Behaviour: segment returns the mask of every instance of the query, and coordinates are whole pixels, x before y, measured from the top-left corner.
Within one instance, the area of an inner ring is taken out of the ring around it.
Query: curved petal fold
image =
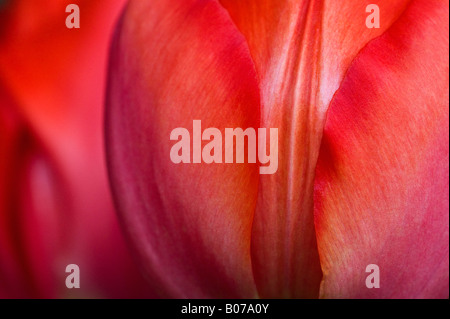
[[[321,297],[334,298],[448,298],[449,268],[449,91],[448,1],[418,1],[411,3],[398,20],[385,33],[368,44],[353,61],[329,108],[316,174],[315,189],[315,220],[319,251],[324,277],[321,286]],[[371,264],[379,265],[380,288],[367,288],[366,280],[370,273],[366,273],[366,267]]]
[[[323,125],[329,104],[353,58],[368,42],[383,33],[403,12],[409,0],[393,1],[387,0],[377,1],[383,21],[379,29],[366,28],[366,8],[372,1],[363,1],[253,0],[248,1],[230,0],[220,0],[221,4],[227,9],[236,25],[247,40],[260,79],[261,95],[261,127],[279,128],[279,151],[278,172],[273,175],[261,175],[252,235],[252,247],[253,267],[259,292],[262,297],[306,297],[311,298],[319,296],[319,284],[322,277],[317,248],[313,216],[313,196],[314,172],[321,142]]]
[[[258,164],[208,164],[201,160],[198,146],[205,146],[206,140],[201,141],[201,132],[208,128],[217,128],[223,136],[225,128],[258,128],[260,119],[259,89],[256,72],[245,40],[233,24],[225,10],[215,0],[193,1],[158,0],[154,1],[130,1],[117,32],[111,54],[106,118],[107,151],[109,158],[109,170],[117,204],[121,213],[123,222],[151,280],[162,296],[183,297],[242,297],[251,298],[257,296],[253,279],[250,255],[251,224],[255,207],[258,185]],[[187,163],[173,163],[170,156],[172,147],[178,142],[170,139],[172,131],[178,128],[188,133]],[[194,131],[194,123],[201,120],[201,129]]]

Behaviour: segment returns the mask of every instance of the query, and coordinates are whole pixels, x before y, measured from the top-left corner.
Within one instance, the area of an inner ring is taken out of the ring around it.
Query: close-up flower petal
[[[329,108],[315,179],[315,216],[319,250],[324,277],[321,287],[321,297],[333,298],[447,298],[449,275],[449,118],[448,1],[414,1],[387,32],[367,45],[352,63]],[[366,265],[377,264],[380,272],[380,289],[366,289]]]
[[[449,0],[13,0],[0,0],[0,298],[169,298],[183,301],[151,304],[165,313],[204,315],[256,313],[282,317],[281,311],[303,312],[301,305],[274,299],[449,299]],[[191,299],[242,299],[242,303],[205,302]]]

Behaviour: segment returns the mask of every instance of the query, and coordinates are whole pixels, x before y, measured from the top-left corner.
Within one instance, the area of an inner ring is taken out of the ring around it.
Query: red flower
[[[380,29],[368,29],[365,24],[367,1],[307,1],[160,0],[156,1],[130,1],[117,32],[111,54],[107,109],[107,151],[114,194],[125,226],[154,285],[168,297],[448,297],[448,161],[448,88],[449,84],[448,39],[448,1],[378,1],[382,20]],[[195,119],[201,119],[203,127],[279,128],[278,172],[272,175],[258,175],[258,164],[175,164],[170,161],[170,131],[178,127],[190,128]],[[381,289],[368,289],[365,284],[367,264],[378,264],[381,272]]]

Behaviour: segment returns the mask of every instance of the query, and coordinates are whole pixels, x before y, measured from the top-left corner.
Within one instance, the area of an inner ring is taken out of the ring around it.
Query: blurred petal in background
[[[0,297],[144,297],[151,296],[125,245],[112,204],[106,174],[103,141],[103,105],[109,44],[115,23],[126,1],[122,0],[70,1],[38,0],[32,1],[19,0],[15,1],[1,1],[0,8]],[[70,290],[65,287],[65,266],[72,263],[77,264],[81,272],[81,288]],[[66,6],[72,2],[81,7],[81,29],[66,29]]]

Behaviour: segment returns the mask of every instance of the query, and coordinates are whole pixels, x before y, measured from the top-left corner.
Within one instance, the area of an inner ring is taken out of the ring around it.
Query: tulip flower
[[[117,29],[111,50],[106,115],[106,140],[109,172],[115,200],[124,227],[152,284],[160,295],[172,297],[283,298],[448,298],[449,218],[449,120],[448,1],[428,0],[379,0],[380,28],[368,28],[366,8],[373,1],[233,0],[166,0],[144,1],[130,0]],[[174,142],[169,137],[174,128],[186,128],[192,137],[192,122],[200,119],[203,128],[278,128],[278,171],[271,175],[259,175],[258,163],[173,163],[169,155]],[[368,288],[366,267],[373,263],[380,269],[380,288]]]
[[[105,87],[108,50],[114,24],[124,4],[122,0],[76,1],[80,8],[81,29],[66,28],[66,6],[74,1],[58,1],[48,0],[30,1],[21,0],[1,2],[0,13],[0,266],[0,298],[117,297],[149,296],[149,290],[131,258],[122,236],[110,196],[103,150],[103,99]],[[76,263],[80,269],[80,289],[66,289],[66,265]]]

